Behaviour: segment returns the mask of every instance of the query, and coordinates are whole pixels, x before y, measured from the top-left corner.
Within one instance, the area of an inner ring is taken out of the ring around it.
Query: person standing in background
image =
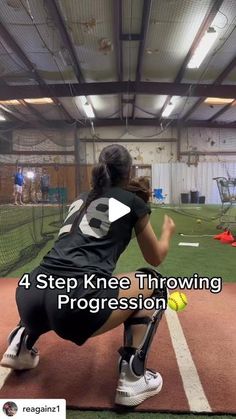
[[[48,201],[48,194],[50,183],[50,177],[46,170],[47,169],[43,169],[43,171],[42,175],[40,179],[40,185],[42,196],[42,201]]]
[[[17,205],[18,205],[18,203],[17,199],[19,199],[19,204],[22,205],[23,205],[22,196],[24,182],[24,178],[21,167],[18,167],[17,172],[14,176],[14,196],[15,200],[14,204]]]

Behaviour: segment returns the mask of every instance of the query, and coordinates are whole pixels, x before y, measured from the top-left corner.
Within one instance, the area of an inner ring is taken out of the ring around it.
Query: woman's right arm
[[[141,219],[136,223],[135,230],[137,238],[138,243],[144,258],[146,262],[153,266],[159,266],[165,258],[168,252],[171,238],[174,233],[175,229],[175,225],[173,220],[169,216],[165,215],[161,235],[159,239],[156,236],[147,215]]]

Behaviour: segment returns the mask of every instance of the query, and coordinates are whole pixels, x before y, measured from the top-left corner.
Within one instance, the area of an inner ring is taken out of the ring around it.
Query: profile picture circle
[[[6,416],[11,417],[15,415],[17,413],[18,409],[18,408],[15,402],[11,401],[7,401],[9,402],[4,403],[3,408],[3,412],[4,412]]]

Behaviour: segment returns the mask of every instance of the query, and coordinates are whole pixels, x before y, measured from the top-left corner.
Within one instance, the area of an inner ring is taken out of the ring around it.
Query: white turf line
[[[1,390],[5,383],[5,382],[11,373],[12,371],[13,370],[9,368],[5,368],[0,366],[0,390]]]
[[[191,412],[213,412],[210,406],[201,383],[196,367],[193,360],[182,329],[177,313],[170,309],[166,309],[166,317],[169,330],[180,373],[182,378],[184,390],[188,401]]]
[[[180,242],[179,241],[178,246],[196,247],[199,247],[199,243],[193,242]]]

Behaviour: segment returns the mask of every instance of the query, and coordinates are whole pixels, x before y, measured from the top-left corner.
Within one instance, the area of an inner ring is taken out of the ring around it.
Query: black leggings
[[[41,290],[36,287],[37,281],[37,275],[41,273],[47,273],[42,268],[38,267],[30,274],[30,280],[31,286],[27,290],[21,286],[16,289],[16,300],[21,321],[20,324],[25,327],[28,335],[28,345],[33,346],[39,336],[51,330],[55,331],[58,335],[64,339],[69,340],[80,346],[99,329],[108,319],[112,311],[109,307],[92,314],[88,308],[82,310],[78,308],[71,309],[65,305],[62,309],[58,310],[58,295],[67,293],[64,290],[50,289]],[[96,290],[92,289],[86,290],[82,287],[82,278],[77,289],[73,290],[68,296],[72,298],[86,298],[87,301],[93,298],[117,298],[119,290],[105,289]],[[47,272],[55,277],[59,276]],[[81,278],[77,276],[77,280]]]

